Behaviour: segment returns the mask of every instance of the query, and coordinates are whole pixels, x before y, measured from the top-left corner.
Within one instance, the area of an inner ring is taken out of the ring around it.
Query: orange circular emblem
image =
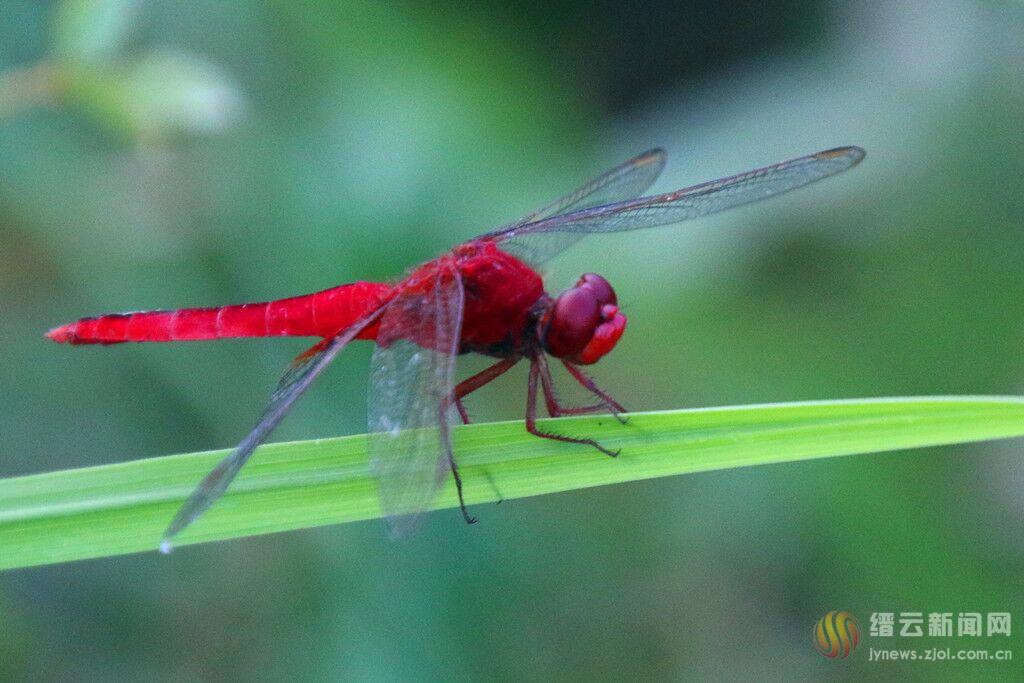
[[[812,637],[815,648],[824,656],[831,659],[840,659],[848,657],[857,647],[859,640],[859,625],[855,617],[847,611],[830,611],[818,621],[813,630]]]

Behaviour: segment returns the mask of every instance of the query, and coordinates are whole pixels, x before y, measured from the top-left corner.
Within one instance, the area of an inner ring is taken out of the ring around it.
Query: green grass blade
[[[547,421],[546,427],[563,433],[594,436],[610,447],[623,449],[616,460],[581,447],[543,440],[527,435],[521,422],[488,423],[456,428],[455,440],[469,504],[496,500],[495,487],[508,499],[685,473],[1024,435],[1024,399],[1012,397],[928,397],[782,404],[632,414],[625,427],[609,417],[582,417]],[[173,456],[0,480],[0,569],[155,550],[166,525],[193,487],[228,450]],[[182,545],[377,517],[381,514],[367,460],[365,435],[268,445],[260,449],[221,501],[180,537]],[[455,507],[457,501],[450,483],[437,500],[435,508]]]

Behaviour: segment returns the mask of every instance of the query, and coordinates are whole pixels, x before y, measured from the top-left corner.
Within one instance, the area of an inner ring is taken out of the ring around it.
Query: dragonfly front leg
[[[586,375],[574,365],[567,361],[562,360],[563,364],[574,379],[582,386],[589,391],[597,396],[601,400],[604,407],[622,424],[626,424],[628,419],[620,414],[628,411],[612,397],[597,386],[593,379]]]
[[[526,421],[526,428],[529,433],[537,437],[550,439],[558,441],[592,446],[603,453],[611,457],[619,456],[620,450],[611,450],[593,439],[573,437],[542,431],[537,427],[536,423],[538,379],[540,375],[540,364],[535,358],[532,362],[528,379]]]
[[[605,400],[601,394],[597,395],[603,402],[594,405],[578,407],[567,407],[560,404],[555,393],[550,369],[544,356],[538,356],[539,373],[548,413],[553,417],[591,414],[605,412],[609,412],[621,423],[626,424],[626,419],[619,414],[625,410],[615,400]]]

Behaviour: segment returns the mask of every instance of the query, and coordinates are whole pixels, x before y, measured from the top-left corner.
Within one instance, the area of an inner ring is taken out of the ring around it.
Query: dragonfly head
[[[624,331],[626,319],[617,306],[617,297],[611,285],[601,276],[588,272],[581,277],[575,285],[558,296],[540,318],[539,333],[544,349],[553,356],[584,365],[593,364],[613,349]]]

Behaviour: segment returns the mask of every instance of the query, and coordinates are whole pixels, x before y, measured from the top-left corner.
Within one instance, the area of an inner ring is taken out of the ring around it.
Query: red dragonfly
[[[595,440],[543,431],[536,424],[538,387],[551,417],[607,411],[622,421],[625,409],[579,368],[595,363],[613,349],[627,325],[613,288],[601,275],[585,273],[573,287],[552,298],[546,291],[537,267],[589,234],[628,231],[677,223],[776,195],[833,175],[856,165],[865,155],[859,147],[840,147],[664,194],[641,197],[663,170],[666,153],[657,149],[641,154],[515,223],[464,242],[447,253],[416,268],[398,283],[353,282],[315,293],[275,301],[216,307],[109,314],[83,319],[51,330],[46,336],[59,343],[78,344],[194,340],[237,337],[314,336],[323,339],[296,358],[281,379],[260,419],[238,448],[205,477],[168,526],[160,549],[169,551],[172,539],[210,507],[310,384],[351,340],[375,340],[370,379],[369,422],[370,450],[382,508],[396,534],[408,533],[451,473],[466,522],[473,523],[463,500],[462,482],[452,448],[451,426],[455,421],[470,422],[461,400],[525,359],[529,362],[525,427],[538,437],[593,447],[610,456],[618,455]],[[597,398],[594,405],[567,408],[555,396],[547,356],[560,360],[572,378]],[[499,359],[492,366],[456,384],[456,356],[471,352]]]

